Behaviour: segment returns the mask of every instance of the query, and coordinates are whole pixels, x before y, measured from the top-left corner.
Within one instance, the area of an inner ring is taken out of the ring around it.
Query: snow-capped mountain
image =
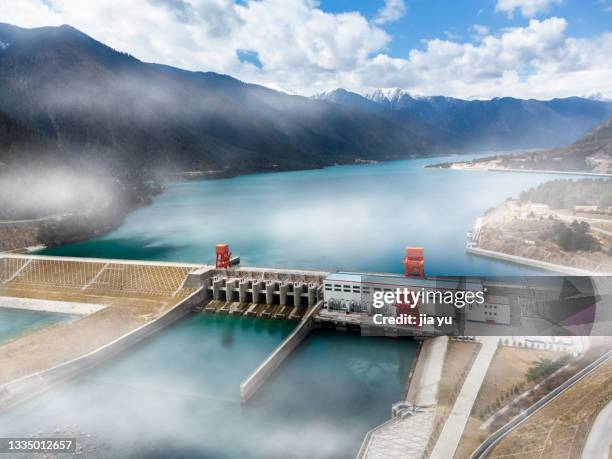
[[[507,97],[488,100],[466,100],[442,96],[417,96],[399,88],[382,88],[371,91],[364,96],[342,89],[338,89],[317,95],[317,99],[365,109],[401,124],[415,133],[431,140],[449,151],[462,151],[474,149],[509,149],[554,147],[574,142],[588,131],[612,115],[612,103],[608,101],[576,97],[544,101],[519,99]]]

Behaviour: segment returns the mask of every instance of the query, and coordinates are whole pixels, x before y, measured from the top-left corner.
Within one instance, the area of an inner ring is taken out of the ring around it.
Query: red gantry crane
[[[228,244],[216,244],[216,268],[223,269],[227,269],[231,267],[231,259],[232,255]]]
[[[407,277],[414,277],[423,278],[425,277],[424,266],[425,261],[424,256],[424,249],[421,247],[407,247],[405,251],[404,263],[405,275]],[[414,318],[418,327],[419,310],[418,305],[413,304],[410,302],[401,302],[396,305],[396,313],[398,317],[405,314]]]
[[[425,277],[424,266],[425,261],[424,256],[424,249],[421,247],[406,247],[404,260],[405,276],[408,277],[416,277],[423,278]]]

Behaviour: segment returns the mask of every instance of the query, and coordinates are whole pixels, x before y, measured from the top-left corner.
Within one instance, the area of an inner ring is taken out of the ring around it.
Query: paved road
[[[587,439],[582,455],[582,459],[608,459],[609,455],[610,447],[612,443],[612,402],[610,402],[599,414],[594,423]]]
[[[485,377],[498,345],[498,337],[491,336],[481,337],[482,345],[481,350],[476,358],[472,367],[466,378],[450,414],[444,426],[432,453],[429,459],[447,459],[454,456],[456,450],[468,420],[472,408]]]
[[[60,214],[42,217],[32,219],[12,220],[0,220],[0,226],[8,226],[12,225],[21,224],[41,222],[53,220],[60,220],[73,214],[69,213],[66,213],[64,214]]]

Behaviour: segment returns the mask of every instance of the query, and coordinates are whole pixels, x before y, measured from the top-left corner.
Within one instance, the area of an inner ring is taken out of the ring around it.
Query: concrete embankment
[[[406,400],[414,405],[422,407],[428,407],[436,405],[438,400],[437,397],[438,388],[442,375],[442,370],[448,347],[449,340],[448,336],[440,336],[423,342],[411,380],[407,395]]]
[[[448,347],[449,338],[444,336],[428,339],[422,343],[411,377],[406,399],[407,404],[416,408],[410,414],[396,416],[367,433],[357,456],[358,459],[383,459],[389,457],[422,457],[425,452],[433,428],[435,417],[434,409],[438,402],[437,394],[442,375],[442,370]]]
[[[470,414],[491,363],[496,352],[499,338],[495,336],[488,336],[484,337],[480,337],[482,344],[481,348],[463,384],[451,411],[444,425],[432,452],[429,459],[444,459],[454,456],[459,444],[462,435],[468,422]]]
[[[466,247],[466,252],[473,255],[482,256],[522,265],[533,267],[561,274],[584,276],[592,276],[611,275],[611,273],[593,271],[570,267],[546,262],[504,253],[475,247]]]
[[[204,299],[203,289],[199,289],[157,318],[95,350],[77,358],[36,373],[23,377],[0,386],[0,411],[32,398],[47,390],[56,384],[65,381],[94,367],[101,364],[109,359],[185,316],[196,306],[200,305]]]
[[[0,308],[16,309],[65,314],[84,315],[88,315],[104,309],[108,305],[89,303],[45,300],[37,299],[0,296]]]
[[[315,326],[313,316],[321,309],[323,302],[321,301],[308,311],[292,333],[281,343],[240,386],[240,395],[242,403],[247,402],[291,353],[303,340]]]
[[[559,175],[578,176],[595,177],[608,178],[612,177],[612,174],[581,171],[562,171],[548,170],[526,169],[498,168],[487,168],[486,170],[490,172],[504,172],[523,173],[544,174]]]

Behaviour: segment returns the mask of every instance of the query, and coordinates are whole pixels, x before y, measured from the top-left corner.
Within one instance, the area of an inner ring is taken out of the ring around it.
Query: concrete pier
[[[261,292],[263,289],[264,291],[264,285],[263,281],[255,280],[252,284],[252,303],[256,304],[260,302]]]
[[[217,279],[213,280],[212,286],[213,292],[213,300],[218,301],[222,300],[221,299],[221,290],[224,286],[225,283],[225,279],[219,278],[221,279]]]
[[[308,307],[312,307],[316,304],[317,300],[317,294],[318,286],[315,284],[311,284],[309,285],[308,286]]]
[[[237,289],[238,285],[238,279],[228,279],[226,282],[226,301],[229,302],[233,302],[235,299],[235,293]]]
[[[247,293],[250,286],[250,282],[248,281],[241,281],[239,285],[239,302],[242,303],[247,303]]]
[[[274,283],[270,281],[266,284],[265,288],[266,294],[266,304],[272,304],[274,301],[274,299],[275,283]]]
[[[279,287],[279,293],[280,297],[279,304],[284,306],[287,305],[287,293],[288,295],[289,285],[286,283],[282,283]]]
[[[294,305],[295,306],[299,307],[301,305],[302,285],[301,283],[294,283],[293,287],[293,291]]]

